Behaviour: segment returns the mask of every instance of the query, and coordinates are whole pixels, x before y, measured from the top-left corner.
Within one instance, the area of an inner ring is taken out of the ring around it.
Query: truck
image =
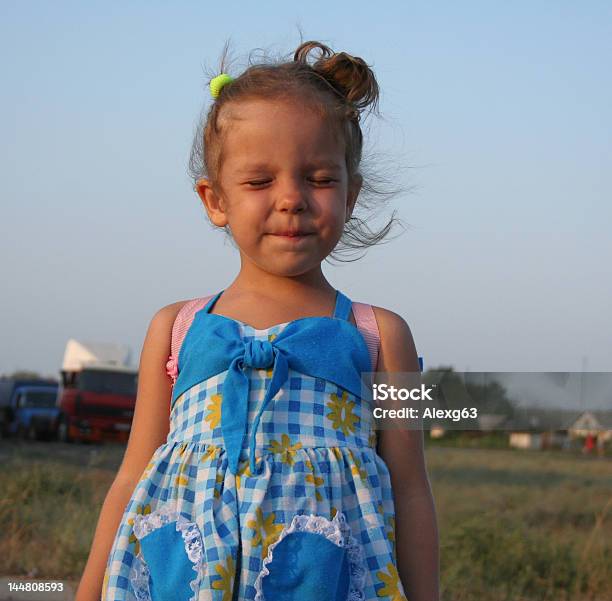
[[[117,344],[80,342],[71,338],[66,345],[61,371],[61,378],[58,397],[58,405],[60,412],[58,420],[57,437],[60,442],[98,442],[111,441],[126,442],[129,436],[136,400],[137,380],[137,370],[129,365],[129,347]]]
[[[59,420],[60,411],[57,406],[58,384],[52,380],[37,379],[4,378],[0,380],[0,438],[15,435],[33,440],[54,438]]]

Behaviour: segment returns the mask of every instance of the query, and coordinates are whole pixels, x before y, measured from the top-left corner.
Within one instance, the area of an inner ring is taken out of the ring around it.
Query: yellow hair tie
[[[216,99],[219,95],[223,87],[227,84],[232,82],[233,78],[227,74],[223,73],[215,77],[211,80],[209,85],[211,94],[212,97]]]

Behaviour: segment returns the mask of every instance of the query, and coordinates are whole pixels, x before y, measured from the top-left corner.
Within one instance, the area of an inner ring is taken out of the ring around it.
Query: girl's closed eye
[[[261,187],[270,183],[271,183],[272,180],[268,178],[268,179],[255,180],[251,180],[245,183],[249,186],[253,188]]]
[[[332,185],[338,181],[339,180],[332,178],[323,177],[319,178],[313,178],[309,181],[317,185],[321,185],[325,186],[328,185]]]
[[[319,178],[309,178],[309,182],[318,186],[325,186],[332,185],[338,181],[338,180],[334,178],[324,177]],[[273,179],[269,179],[251,180],[245,184],[252,188],[259,188],[267,185],[271,183]]]

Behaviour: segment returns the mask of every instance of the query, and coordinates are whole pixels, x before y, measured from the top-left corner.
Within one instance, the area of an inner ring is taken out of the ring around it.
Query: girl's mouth
[[[282,232],[276,232],[269,234],[275,239],[285,241],[285,243],[293,245],[308,241],[312,237],[314,233],[312,232],[288,231]]]
[[[270,235],[292,239],[293,238],[302,238],[313,234],[311,232],[293,231],[284,231],[282,232],[275,232]]]

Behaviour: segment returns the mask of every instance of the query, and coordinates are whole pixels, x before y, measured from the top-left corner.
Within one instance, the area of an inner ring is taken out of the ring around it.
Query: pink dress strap
[[[363,336],[370,354],[372,366],[372,371],[376,370],[380,345],[380,338],[379,331],[375,315],[371,305],[363,303],[353,302],[352,309],[355,319],[357,327]]]
[[[210,296],[193,299],[185,303],[178,313],[173,324],[171,342],[171,352],[166,365],[166,372],[174,384],[178,375],[178,356],[184,339],[192,323],[196,312],[202,309],[206,304],[214,295],[208,295]]]

